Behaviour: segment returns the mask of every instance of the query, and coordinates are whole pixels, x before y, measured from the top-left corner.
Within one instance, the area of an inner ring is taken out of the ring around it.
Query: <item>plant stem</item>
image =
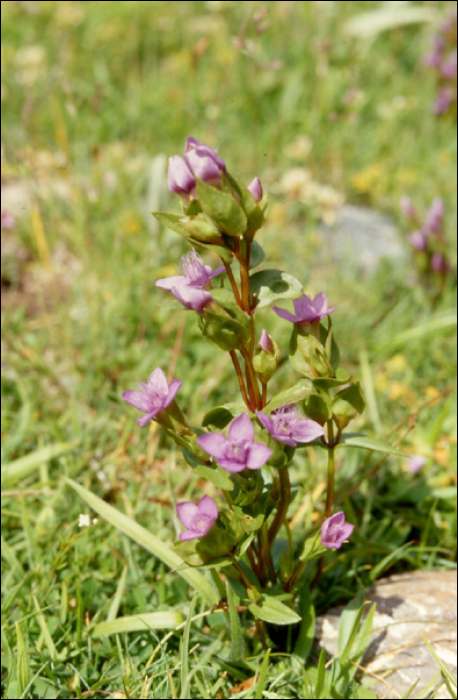
[[[243,347],[240,350],[240,351],[245,361],[247,381],[248,389],[253,398],[255,407],[258,409],[262,409],[262,401],[257,380],[256,374],[254,370],[252,362],[252,358],[247,348]]]
[[[327,424],[328,431],[327,435],[328,451],[328,470],[327,495],[325,513],[325,520],[331,516],[334,503],[335,489],[335,454],[334,431],[333,421],[331,419]]]
[[[262,558],[267,565],[267,569],[271,580],[274,585],[277,580],[274,564],[273,562],[271,548],[269,540],[269,533],[266,522],[264,522],[261,529],[262,547]]]
[[[236,302],[238,306],[242,308],[242,302],[239,290],[234,276],[231,267],[228,263],[223,260],[223,263],[229,280],[231,285]]]
[[[249,265],[251,250],[251,243],[247,241],[246,244],[246,253],[245,257],[239,256],[240,269],[242,305],[243,310],[249,313],[251,310],[250,288]]]
[[[250,412],[253,412],[254,406],[248,397],[244,382],[242,370],[237,356],[235,351],[229,351],[237,376],[239,383],[240,390],[244,401]]]
[[[263,382],[262,383],[262,398],[261,396],[262,402],[262,408],[264,408],[266,406],[267,402],[267,383]]]
[[[274,541],[286,517],[291,498],[291,486],[288,468],[286,467],[279,470],[280,486],[280,500],[277,512],[269,530],[269,541],[271,545]]]

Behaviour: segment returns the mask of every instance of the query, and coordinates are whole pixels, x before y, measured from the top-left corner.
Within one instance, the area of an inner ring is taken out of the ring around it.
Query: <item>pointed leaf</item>
[[[230,661],[241,661],[244,659],[245,647],[243,631],[238,613],[235,606],[235,595],[232,588],[226,579],[226,594],[229,612],[231,637],[231,642]]]
[[[54,458],[58,457],[71,451],[78,445],[79,441],[73,441],[65,443],[57,443],[37,450],[27,455],[2,466],[1,473],[1,483],[3,487],[19,481],[25,478],[40,466]]]
[[[303,287],[299,281],[287,273],[276,269],[271,269],[254,273],[250,278],[250,286],[252,293],[257,295],[257,307],[260,308],[266,307],[281,299],[297,299],[303,295]]]
[[[299,657],[301,663],[305,664],[312,649],[315,632],[315,610],[308,587],[305,583],[300,590],[299,606],[299,610],[302,620],[299,631],[299,635],[294,648],[294,654]]]
[[[207,184],[197,178],[197,184],[196,189],[199,202],[205,214],[211,218],[220,231],[230,236],[241,236],[245,233],[247,226],[247,218],[245,212],[233,196]]]
[[[348,434],[349,435],[343,434],[341,442],[337,446],[338,448],[343,447],[352,447],[370,450],[373,451],[405,457],[405,454],[397,449],[378,440],[377,439],[362,435]]]
[[[303,378],[292,387],[273,396],[265,408],[269,411],[273,411],[283,406],[298,402],[308,397],[313,391],[313,385],[311,381]]]
[[[183,621],[183,617],[181,613],[175,612],[157,612],[117,618],[116,620],[103,622],[95,625],[92,631],[92,637],[96,638],[106,636],[128,632],[141,631],[171,629],[175,629],[181,625]]]
[[[234,486],[229,473],[218,466],[212,467],[201,465],[193,470],[196,474],[209,481],[218,488],[224,491],[233,491]]]
[[[301,617],[292,609],[273,596],[269,596],[265,593],[257,604],[251,603],[248,607],[250,611],[254,615],[259,619],[277,625],[289,625],[297,623],[301,621]]]

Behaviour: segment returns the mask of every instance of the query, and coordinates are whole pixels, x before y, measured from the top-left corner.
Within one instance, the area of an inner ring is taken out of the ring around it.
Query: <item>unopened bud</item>
[[[255,177],[249,185],[247,189],[251,192],[257,204],[261,201],[263,194],[262,186],[260,181],[258,177]]]

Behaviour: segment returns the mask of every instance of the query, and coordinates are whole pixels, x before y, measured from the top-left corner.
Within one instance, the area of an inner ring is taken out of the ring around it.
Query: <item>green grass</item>
[[[339,556],[328,555],[323,580],[312,596],[318,612],[349,600],[386,574],[415,568],[453,568],[456,554],[455,296],[452,284],[435,306],[412,278],[412,263],[385,264],[368,280],[316,258],[322,242],[318,210],[280,195],[277,182],[293,167],[307,168],[316,182],[332,186],[350,201],[398,216],[398,200],[406,191],[424,208],[439,194],[446,200],[449,244],[456,251],[456,122],[433,116],[434,80],[421,63],[435,27],[424,23],[384,32],[373,40],[348,38],[344,23],[358,12],[379,7],[376,2],[304,3],[232,3],[215,13],[204,3],[124,2],[62,2],[2,3],[2,184],[21,196],[13,211],[18,223],[13,232],[2,232],[2,290],[6,298],[2,321],[2,505],[2,697],[67,698],[123,692],[129,697],[226,697],[233,686],[257,677],[233,697],[308,697],[328,681],[312,652],[306,668],[290,656],[265,656],[256,640],[246,633],[247,660],[231,662],[226,618],[218,612],[204,616],[205,604],[198,597],[192,625],[174,633],[158,630],[91,638],[92,625],[120,616],[170,611],[189,616],[192,594],[183,580],[103,520],[79,529],[78,514],[90,512],[63,479],[70,476],[165,541],[174,541],[173,502],[197,496],[202,484],[155,428],[141,431],[119,394],[158,365],[165,369],[176,361],[175,377],[186,378],[181,391],[182,404],[197,425],[208,408],[237,397],[230,364],[201,341],[194,318],[168,303],[153,285],[186,249],[178,238],[156,228],[149,211],[178,207],[151,168],[153,158],[180,153],[188,133],[220,147],[222,155],[247,183],[256,173],[271,190],[269,221],[261,240],[268,256],[318,293],[323,288],[336,304],[335,323],[345,364],[361,377],[371,404],[356,427],[400,443],[403,452],[426,454],[429,465],[413,477],[401,459],[347,451],[338,463],[338,495],[355,488],[346,508],[359,528]],[[308,530],[319,505],[309,497],[325,476],[324,460],[305,451],[298,456],[293,472],[295,505],[302,508],[295,534]],[[287,347],[289,329],[265,309],[265,325],[283,348]],[[302,134],[311,139],[311,152],[296,160],[288,147]],[[270,28],[257,36],[252,15],[267,4]],[[277,389],[296,376],[286,364],[278,375]],[[243,32],[248,50],[239,52],[232,38]],[[244,633],[252,626],[251,617],[241,615]],[[347,685],[344,697],[361,697]],[[278,70],[264,68],[273,61],[283,62]],[[426,4],[441,12],[447,3]],[[344,98],[352,88],[353,104]]]

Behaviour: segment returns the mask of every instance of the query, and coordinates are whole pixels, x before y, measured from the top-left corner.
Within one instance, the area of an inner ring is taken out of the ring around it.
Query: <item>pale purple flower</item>
[[[255,177],[252,181],[247,188],[253,196],[257,204],[261,201],[263,194],[262,186],[260,181],[258,177]]]
[[[447,260],[442,254],[437,252],[432,256],[431,261],[431,271],[441,273],[446,273],[450,271],[450,264]]]
[[[201,258],[193,248],[187,255],[182,257],[182,269],[183,275],[161,279],[156,282],[156,286],[163,289],[170,290],[175,297],[185,308],[192,309],[202,313],[204,308],[212,301],[212,297],[208,289],[212,278],[220,274],[224,271],[224,267],[219,267],[214,272],[210,266],[204,264]]]
[[[444,202],[442,198],[436,198],[433,202],[431,207],[427,213],[426,218],[425,227],[426,231],[430,233],[439,234],[442,230],[443,221],[445,213],[445,206]]]
[[[6,211],[2,211],[1,214],[1,228],[4,229],[10,229],[14,228],[16,222],[14,217]]]
[[[350,537],[354,530],[355,526],[345,521],[345,516],[344,512],[340,512],[325,520],[321,527],[321,543],[326,547],[330,549],[340,549],[343,543]]]
[[[269,335],[266,330],[263,330],[261,336],[260,340],[258,344],[264,352],[273,353],[274,351],[274,347],[271,339]]]
[[[169,386],[166,376],[161,368],[157,367],[150,375],[146,383],[141,381],[138,386],[140,390],[128,390],[121,395],[124,400],[135,408],[147,414],[137,420],[140,426],[144,426],[150,421],[154,419],[160,412],[165,410],[174,400],[183,382],[174,379]]]
[[[456,100],[456,93],[450,88],[445,86],[440,89],[439,94],[435,103],[434,107],[434,111],[436,115],[441,116],[447,112],[451,106]]]
[[[449,80],[454,80],[457,76],[457,52],[456,50],[441,64],[441,73],[443,77]]]
[[[408,218],[415,219],[417,214],[417,212],[410,197],[404,194],[400,201],[400,209],[403,214]]]
[[[275,440],[293,447],[297,447],[297,443],[308,443],[325,434],[323,427],[316,422],[310,419],[300,417],[294,405],[287,405],[275,411],[269,416],[257,410],[256,415],[263,426]]]
[[[186,143],[184,157],[186,164],[194,176],[210,185],[217,186],[221,185],[221,174],[226,172],[226,166],[223,160],[218,156],[217,152],[193,137],[188,137]]]
[[[409,241],[412,245],[417,251],[423,251],[427,250],[428,246],[428,240],[427,235],[423,229],[421,229],[413,232],[408,238]]]
[[[167,178],[168,182],[168,188],[170,191],[185,197],[189,197],[194,191],[196,184],[196,180],[185,161],[180,156],[176,155],[169,158],[169,162]]]
[[[427,463],[427,461],[425,457],[418,455],[413,455],[407,459],[407,466],[410,472],[414,474],[418,473]]]
[[[256,470],[262,467],[268,460],[273,453],[266,445],[254,442],[254,429],[251,421],[247,413],[243,413],[232,421],[229,427],[228,438],[219,433],[207,433],[197,438],[197,442],[202,449],[217,460],[218,464],[227,471],[233,473],[242,472],[245,468]]]
[[[182,541],[190,541],[205,536],[213,526],[218,516],[218,509],[212,498],[205,494],[200,500],[197,505],[191,502],[186,502],[178,503],[176,507],[177,515],[181,523],[188,529],[180,533],[179,538]]]
[[[295,324],[310,323],[316,320],[320,320],[334,311],[336,307],[329,308],[329,303],[325,293],[321,292],[313,299],[305,295],[299,299],[293,301],[295,315],[292,314],[285,310],[278,307],[272,307],[277,315]]]

